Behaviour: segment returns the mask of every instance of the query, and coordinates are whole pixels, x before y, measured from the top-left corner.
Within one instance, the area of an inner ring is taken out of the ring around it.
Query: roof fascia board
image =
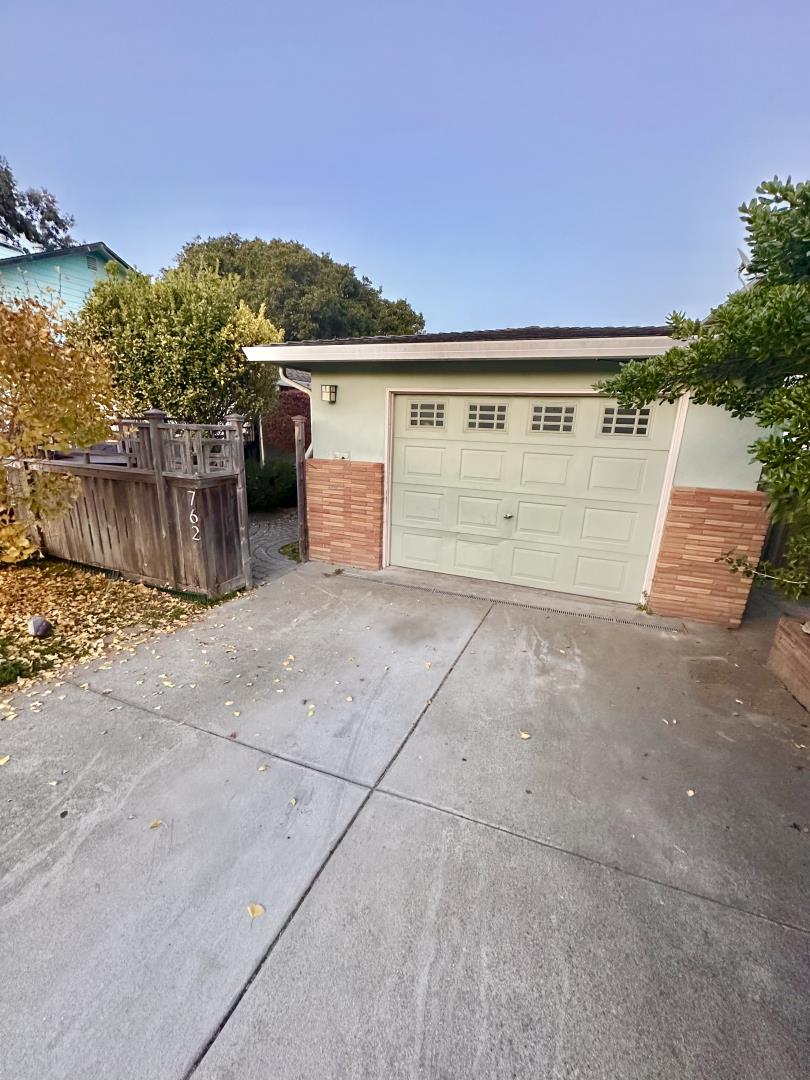
[[[668,337],[651,337],[544,339],[498,341],[405,343],[320,345],[277,345],[244,347],[245,354],[250,361],[262,361],[302,368],[362,363],[477,360],[552,359],[587,359],[606,360],[644,358],[662,354],[675,345],[675,341]]]

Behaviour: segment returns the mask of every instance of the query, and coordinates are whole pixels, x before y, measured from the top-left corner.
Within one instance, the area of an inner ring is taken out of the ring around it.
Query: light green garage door
[[[461,396],[437,394],[395,397],[390,552],[391,564],[632,602],[640,598],[674,424],[675,407],[660,403],[641,410],[621,410],[613,400],[596,397]]]

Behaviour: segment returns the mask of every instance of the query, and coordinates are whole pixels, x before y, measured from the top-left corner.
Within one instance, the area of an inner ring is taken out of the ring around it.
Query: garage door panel
[[[456,538],[453,553],[453,572],[471,576],[485,576],[489,578],[500,578],[498,561],[505,542],[499,541],[489,541],[468,536]]]
[[[543,539],[560,536],[564,530],[564,522],[568,505],[563,502],[549,502],[538,499],[529,500],[523,499],[518,503],[515,521],[515,537],[520,536],[530,539],[534,538]]]
[[[459,462],[458,479],[478,482],[483,481],[489,483],[504,479],[505,460],[506,452],[487,449],[479,449],[461,448],[459,456]]]
[[[446,448],[408,443],[402,447],[402,475],[404,479],[430,477],[438,479],[442,477],[445,469],[445,460]]]
[[[399,516],[402,520],[415,523],[433,525],[439,527],[442,523],[442,509],[444,496],[442,492],[421,490],[417,488],[403,488],[400,494],[401,512]]]
[[[496,496],[490,496],[465,494],[457,496],[456,505],[456,524],[458,528],[475,527],[482,527],[493,530],[498,528],[502,517],[501,508],[503,500]]]
[[[412,530],[405,528],[398,533],[395,550],[391,551],[396,560],[404,565],[415,565],[419,567],[436,571],[441,571],[443,567],[442,549],[445,538],[442,534]]]
[[[529,548],[516,543],[513,547],[511,561],[509,580],[529,586],[545,588],[560,588],[558,583],[561,579],[560,566],[563,557],[559,550]]]
[[[569,480],[569,474],[574,457],[573,453],[550,452],[535,450],[523,452],[520,480],[521,486],[537,488],[549,485],[554,485],[558,487],[566,486]]]
[[[639,599],[664,477],[675,407],[657,406],[634,418],[615,411],[606,418],[604,398],[565,399],[567,412],[541,396],[521,398],[480,396],[490,409],[469,410],[470,397],[426,396],[408,399],[408,408],[397,406],[392,458],[391,561],[395,564],[621,600]],[[409,428],[409,416],[441,418],[442,428]],[[476,429],[475,424],[503,422],[502,428]],[[506,404],[506,413],[493,411],[496,404]]]

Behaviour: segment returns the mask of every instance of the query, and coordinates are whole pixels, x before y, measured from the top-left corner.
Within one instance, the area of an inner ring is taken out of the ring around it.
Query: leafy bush
[[[239,282],[236,277],[221,277],[213,270],[192,271],[169,269],[157,278],[134,272],[113,275],[97,282],[72,326],[71,335],[81,348],[86,345],[100,347],[110,359],[115,385],[128,410],[140,412],[155,405],[180,421],[206,423],[217,421],[231,410],[250,415],[269,409],[274,399],[277,368],[269,363],[250,363],[241,347],[279,341],[283,335],[267,320],[261,307],[254,314],[238,296]]]
[[[268,511],[281,507],[287,507],[296,505],[296,476],[294,464],[283,459],[269,459],[263,467],[259,462],[252,460],[246,461],[246,482],[248,506],[250,511]]]
[[[292,453],[294,449],[294,427],[291,417],[302,414],[306,418],[305,431],[305,444],[309,445],[312,441],[310,416],[311,408],[309,395],[302,391],[291,389],[285,389],[280,392],[276,405],[263,419],[263,427],[266,446],[283,453]]]

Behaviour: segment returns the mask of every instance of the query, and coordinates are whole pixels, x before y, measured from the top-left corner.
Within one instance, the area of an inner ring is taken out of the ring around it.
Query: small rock
[[[34,616],[28,620],[27,628],[29,635],[38,638],[45,638],[53,633],[53,626],[48,620],[41,616]]]

